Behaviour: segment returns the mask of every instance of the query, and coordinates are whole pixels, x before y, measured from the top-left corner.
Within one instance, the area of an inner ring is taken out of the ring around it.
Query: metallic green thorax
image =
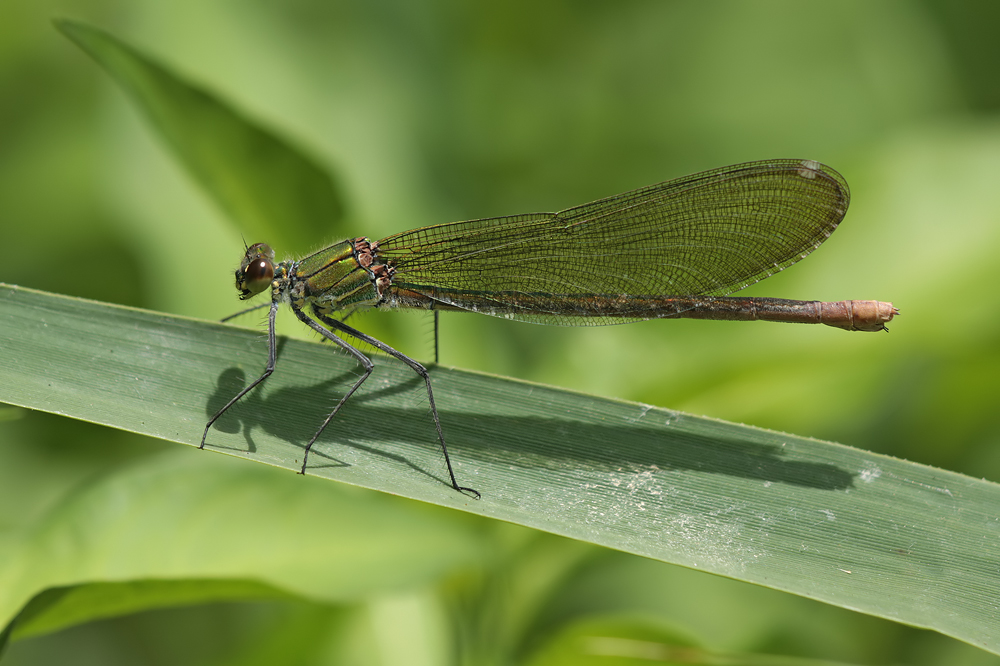
[[[235,273],[236,287],[244,301],[270,288],[273,302],[287,301],[299,309],[311,304],[319,313],[327,314],[379,305],[391,282],[392,268],[376,259],[377,245],[362,237],[336,243],[300,260],[273,263],[274,251],[266,244],[256,244],[248,248],[240,267]]]
[[[370,267],[362,267],[365,254],[359,255],[359,248],[367,247],[367,239],[359,238],[334,244],[296,262],[285,262],[281,264],[292,278],[290,282],[301,286],[301,292],[293,288],[291,297],[301,296],[303,300],[311,303],[321,312],[328,313],[374,306],[380,299],[375,278]]]

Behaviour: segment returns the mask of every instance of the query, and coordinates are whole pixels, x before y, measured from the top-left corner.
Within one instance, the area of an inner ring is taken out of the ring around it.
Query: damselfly
[[[450,461],[427,370],[421,363],[340,321],[355,310],[404,308],[470,311],[519,321],[564,325],[603,325],[658,318],[682,318],[820,323],[855,331],[880,331],[898,312],[889,302],[865,301],[826,302],[726,296],[798,262],[826,240],[842,220],[850,203],[847,183],[837,172],[815,161],[773,160],[735,165],[683,177],[555,213],[538,213],[451,223],[410,230],[375,242],[364,236],[341,241],[300,260],[275,263],[273,250],[262,242],[249,247],[234,278],[241,300],[271,289],[267,364],[264,373],[235,396],[207,422],[201,448],[214,421],[273,372],[275,365],[275,314],[284,301],[301,321],[351,354],[365,369],[305,446],[300,473],[305,473],[309,452],[324,429],[374,370],[370,358],[340,336],[350,336],[400,360],[424,379],[431,414],[453,489],[480,497],[478,492],[458,484]]]

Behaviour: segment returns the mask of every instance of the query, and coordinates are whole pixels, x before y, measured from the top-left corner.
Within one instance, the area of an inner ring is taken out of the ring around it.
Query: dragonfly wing
[[[726,295],[774,274],[808,255],[832,233],[843,218],[850,201],[846,181],[835,171],[816,162],[796,160],[773,160],[730,166],[680,178],[555,213],[533,214],[452,223],[408,231],[379,241],[381,256],[396,263],[395,285],[427,294],[458,307],[525,320],[551,321],[558,312],[531,312],[533,305],[543,305],[556,295],[563,300],[637,296]],[[590,323],[613,323],[618,317]],[[470,307],[480,298],[485,307]]]

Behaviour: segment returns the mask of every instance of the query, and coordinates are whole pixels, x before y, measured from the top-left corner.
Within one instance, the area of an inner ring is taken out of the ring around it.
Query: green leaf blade
[[[223,601],[297,598],[292,595],[254,581],[198,579],[194,580],[143,580],[124,582],[84,583],[67,587],[48,588],[34,597],[18,616],[12,636],[15,640],[46,634],[87,622],[158,608]]]
[[[525,383],[436,367],[430,373],[459,481],[484,493],[479,503],[449,489],[420,382],[405,366],[377,357],[375,374],[317,443],[308,474],[393,493],[771,587],[948,634],[989,650],[1000,651],[1000,617],[993,601],[1000,584],[1000,530],[995,515],[1000,489],[996,484],[839,445]],[[266,348],[258,332],[4,286],[0,293],[0,362],[11,376],[0,388],[0,401],[45,410],[196,446],[208,415],[262,369]],[[291,470],[298,469],[303,445],[358,371],[351,360],[324,345],[282,339],[276,371],[264,387],[250,395],[208,435],[209,448]]]

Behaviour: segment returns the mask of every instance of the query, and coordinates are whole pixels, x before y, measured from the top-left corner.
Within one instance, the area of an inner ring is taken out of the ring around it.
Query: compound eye
[[[240,267],[235,273],[236,288],[240,293],[240,299],[245,300],[259,294],[270,286],[274,275],[273,252],[266,244],[257,244],[248,248]]]

